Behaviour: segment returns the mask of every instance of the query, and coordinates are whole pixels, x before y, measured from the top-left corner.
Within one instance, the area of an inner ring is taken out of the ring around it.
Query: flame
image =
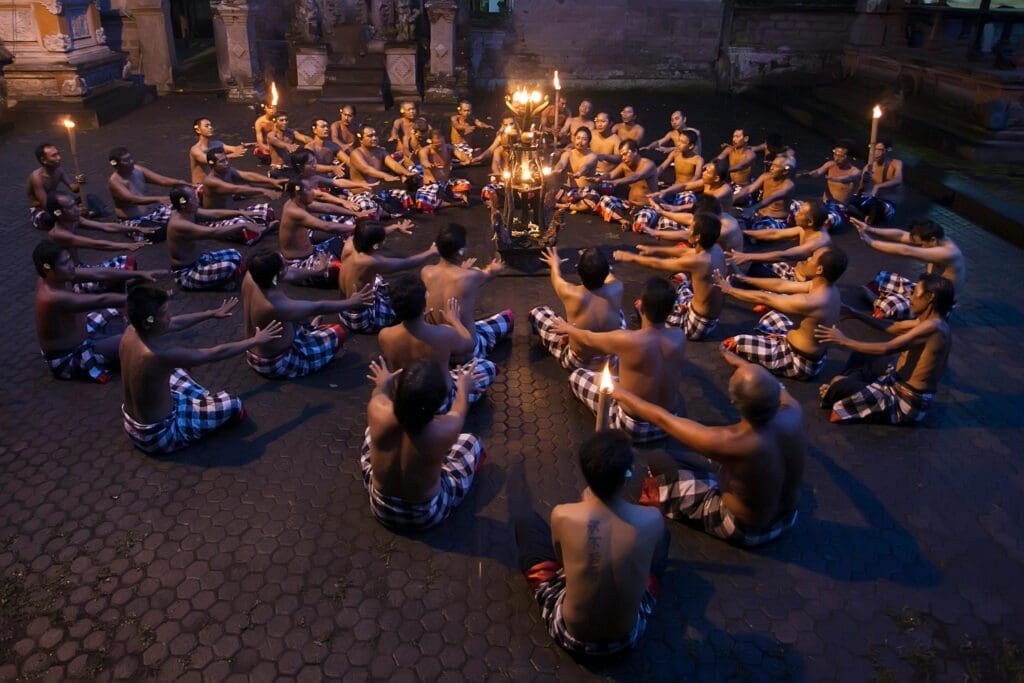
[[[540,102],[542,97],[540,91],[535,90],[530,93],[529,101],[536,104]]]
[[[561,88],[558,72],[556,69],[554,73],[553,83],[554,89],[558,92]]]
[[[69,117],[62,120],[62,125],[69,130],[73,129],[76,125],[74,121]]]
[[[551,167],[545,165],[542,169],[542,174],[546,176],[550,174],[551,172]]]
[[[872,114],[873,119],[880,119],[882,116],[882,110],[879,105],[875,105],[873,109]]]
[[[524,161],[521,165],[520,170],[520,174],[522,179],[526,181],[531,181],[532,175],[528,162]]]
[[[523,105],[521,104],[526,104],[529,100],[529,95],[524,86],[523,88],[518,89],[513,93],[512,98],[513,103]]]
[[[279,94],[275,82],[271,82],[271,106],[276,107],[278,104],[279,98]]]
[[[505,134],[510,135],[514,134],[515,130],[514,126],[510,125],[508,125],[504,130]]]
[[[510,171],[505,170],[502,174],[503,179],[507,180],[510,179],[511,175]]]
[[[607,361],[601,373],[601,378],[599,388],[601,392],[610,394],[613,390],[614,387],[610,370],[609,364]]]

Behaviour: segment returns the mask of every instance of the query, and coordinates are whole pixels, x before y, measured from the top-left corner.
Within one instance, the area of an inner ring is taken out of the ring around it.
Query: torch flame
[[[271,106],[276,107],[278,104],[279,98],[279,94],[275,82],[271,82]]]
[[[551,167],[545,165],[542,169],[542,174],[546,176],[550,174],[551,172]]]
[[[539,91],[535,90],[530,93],[529,99],[533,103],[539,103],[541,100],[541,94]]]
[[[877,105],[875,105],[872,112],[872,117],[875,119],[880,119],[882,116],[882,109]]]
[[[559,78],[558,72],[556,69],[554,73],[553,83],[554,89],[557,91],[561,89],[561,86]]]
[[[62,122],[64,126],[69,130],[75,128],[76,124],[71,118],[65,118]]]
[[[528,162],[524,161],[521,165],[520,170],[521,178],[526,181],[531,180],[532,174]]]
[[[503,179],[507,180],[511,178],[511,174],[510,171],[505,170],[502,174]]]
[[[613,390],[614,387],[610,370],[609,364],[607,361],[601,373],[601,378],[599,388],[601,392],[610,394]]]

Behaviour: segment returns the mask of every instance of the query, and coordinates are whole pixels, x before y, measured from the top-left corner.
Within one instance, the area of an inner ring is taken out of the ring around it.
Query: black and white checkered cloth
[[[114,307],[90,312],[86,316],[86,338],[72,350],[59,356],[48,357],[43,353],[44,361],[57,379],[67,380],[87,378],[101,384],[107,383],[118,367],[116,360],[109,359],[95,350],[95,340],[105,335],[109,322],[116,319],[123,319],[122,312]]]
[[[665,432],[652,424],[634,418],[626,413],[618,402],[609,400],[609,427],[623,430],[629,434],[634,443],[647,443],[659,440],[668,436]],[[599,402],[599,380],[597,372],[583,368],[572,371],[569,380],[571,391],[592,411],[596,413]]]
[[[675,306],[666,321],[668,325],[680,327],[684,332],[688,340],[697,341],[705,339],[719,324],[719,318],[709,318],[696,313],[690,305],[694,295],[691,283],[687,273],[678,273],[672,277],[677,286],[677,296]]]
[[[388,285],[381,275],[376,275],[373,285],[373,300],[370,305],[349,309],[342,312],[341,316],[343,324],[350,330],[357,333],[374,333],[395,323],[396,317],[395,313],[391,307],[388,291]]]
[[[122,408],[124,429],[136,448],[150,454],[166,454],[182,448],[200,439],[205,435],[232,421],[240,420],[244,413],[241,400],[224,392],[211,393],[199,384],[184,370],[176,369],[170,377],[169,385],[172,402],[172,413],[166,418],[153,424],[144,424],[135,420]]]
[[[582,359],[571,347],[566,336],[552,331],[552,321],[558,316],[549,306],[539,306],[532,309],[529,314],[532,331],[537,334],[543,346],[558,360],[562,367],[569,370],[599,367],[610,361],[612,365],[617,364],[617,358],[612,356],[598,356],[588,359]],[[627,325],[624,314],[620,311],[621,328],[625,329]]]
[[[629,214],[631,210],[629,202],[613,195],[605,195],[600,198],[597,204],[595,211],[601,215],[602,219],[606,222],[617,222],[616,215],[625,219]]]
[[[885,415],[892,424],[911,424],[923,421],[934,398],[934,393],[919,391],[899,380],[896,376],[894,366],[890,366],[887,372],[856,393],[834,403],[832,407],[832,421],[847,421],[864,419],[873,415]]]
[[[280,354],[272,358],[260,357],[251,350],[247,351],[246,360],[249,366],[259,374],[272,378],[293,378],[305,376],[316,372],[327,366],[334,358],[337,350],[344,340],[344,330],[339,324],[323,325],[316,327],[307,324],[296,327],[294,338],[290,347]]]
[[[581,202],[586,202],[591,205],[595,204],[600,200],[600,195],[596,189],[592,187],[587,187],[583,188],[577,187],[561,187],[556,194],[556,201],[562,203],[573,204],[577,204]]]
[[[137,264],[136,259],[132,256],[124,255],[120,255],[95,264],[76,263],[76,269],[105,268],[117,269],[133,271],[137,270]],[[86,281],[73,284],[73,291],[80,293],[99,293],[108,291],[109,287],[108,283],[100,281]]]
[[[180,286],[186,290],[207,290],[225,288],[229,289],[237,286],[242,260],[242,254],[234,249],[229,248],[204,253],[191,265],[174,271],[175,275]]]
[[[725,345],[739,356],[761,365],[777,375],[800,380],[807,380],[817,376],[826,363],[827,352],[817,359],[810,359],[793,350],[785,334],[795,325],[788,317],[776,311],[768,311],[757,324],[758,335],[737,335],[726,340]]]
[[[477,359],[475,373],[477,377],[467,399],[471,405],[475,403],[485,395],[487,389],[495,381],[497,374],[497,365],[491,361],[486,359]],[[459,365],[450,370],[451,381],[449,393],[442,405],[437,409],[436,414],[445,414],[450,411],[457,394],[457,383],[461,374],[463,366]]]
[[[152,211],[142,216],[124,219],[118,219],[120,224],[128,226],[138,227],[144,224],[150,224],[146,227],[159,227],[166,228],[171,216],[171,209],[169,205],[160,204]]]
[[[424,502],[410,502],[397,497],[383,495],[377,491],[373,485],[372,477],[370,428],[366,428],[360,461],[364,482],[369,494],[370,508],[376,518],[383,526],[396,531],[423,531],[438,524],[448,517],[468,493],[484,453],[483,444],[477,436],[467,433],[460,434],[445,457],[440,476],[440,490],[431,500]]]
[[[895,320],[905,320],[912,317],[909,297],[912,293],[915,286],[913,281],[898,274],[888,271],[880,271],[867,287],[876,293],[877,297],[873,304],[874,312],[874,317]]]
[[[477,358],[485,358],[497,345],[501,341],[508,337],[514,331],[515,317],[512,309],[507,309],[487,318],[475,321],[474,325],[476,340],[473,355]]]
[[[856,208],[863,214],[870,217],[873,212],[880,218],[882,223],[886,223],[891,222],[895,215],[896,211],[895,205],[891,202],[876,196],[873,197],[868,194],[863,194],[852,197],[849,204]]]

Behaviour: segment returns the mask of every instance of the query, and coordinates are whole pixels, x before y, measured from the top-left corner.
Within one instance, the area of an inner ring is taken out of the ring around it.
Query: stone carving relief
[[[72,78],[69,78],[63,81],[61,87],[61,95],[65,96],[74,97],[82,96],[86,93],[87,89],[85,80],[80,77],[76,77]]]
[[[95,34],[95,41],[99,44],[106,44],[106,39],[105,30],[101,27],[96,30]]]
[[[62,33],[45,35],[42,40],[43,46],[46,50],[54,52],[67,52],[71,50],[73,45],[73,41],[71,37]]]
[[[72,39],[79,40],[91,37],[91,32],[86,14],[84,12],[76,14],[70,16],[69,21],[71,32]]]
[[[5,10],[0,13],[0,40],[9,41],[22,40],[27,36],[32,35],[34,25],[30,10],[19,10],[11,12]]]
[[[61,0],[35,0],[52,14],[59,15],[63,11],[62,2]]]

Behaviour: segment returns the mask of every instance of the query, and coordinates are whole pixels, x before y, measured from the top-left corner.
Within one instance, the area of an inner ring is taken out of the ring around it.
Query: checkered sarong
[[[680,468],[672,475],[659,474],[648,479],[657,485],[658,499],[655,503],[666,517],[691,523],[710,535],[744,547],[754,547],[773,541],[794,526],[798,516],[796,510],[779,518],[768,530],[756,534],[746,533],[723,502],[716,475],[710,472],[700,472]],[[645,504],[655,504],[653,500],[649,501],[645,498],[641,502]]]
[[[370,430],[368,426],[363,443],[360,461],[364,482],[369,494],[370,508],[376,518],[383,526],[396,531],[423,531],[438,524],[448,517],[464,498],[472,485],[475,473],[484,454],[483,444],[476,435],[462,432],[451,447],[442,466],[439,491],[435,497],[425,502],[411,502],[395,497],[383,495],[374,488],[372,478]]]
[[[612,399],[609,403],[609,427],[621,429],[629,434],[634,443],[647,443],[659,440],[668,436],[665,432],[650,423],[638,420],[627,414],[618,402]],[[572,371],[569,380],[571,391],[588,407],[596,413],[599,400],[599,381],[597,372],[583,368]]]
[[[133,256],[122,255],[94,264],[76,263],[76,269],[107,268],[126,270],[133,271],[137,270],[137,264],[136,260]],[[107,282],[95,281],[86,281],[73,284],[73,291],[80,293],[95,293],[108,291],[110,287]]]
[[[307,257],[300,259],[285,259],[288,268],[294,270],[318,270],[319,275],[310,277],[298,282],[292,282],[297,285],[314,285],[333,282],[336,286],[337,282],[338,262],[336,260],[343,249],[345,238],[336,236],[313,246],[313,252]],[[325,252],[331,257],[327,268],[319,270]]]
[[[848,210],[845,204],[832,199],[824,201],[824,207],[828,215],[826,226],[830,228],[839,228],[846,222],[848,215]]]
[[[782,229],[788,227],[790,221],[786,218],[777,218],[769,216],[758,216],[750,221],[749,230]]]
[[[539,306],[531,309],[529,316],[532,330],[537,334],[542,344],[559,362],[563,368],[570,370],[591,367],[597,367],[607,361],[617,363],[616,357],[602,356],[597,356],[587,360],[581,358],[571,347],[566,336],[553,331],[552,326],[553,319],[559,316],[548,306]],[[620,311],[621,327],[626,328],[625,316]]]
[[[794,350],[787,339],[786,333],[796,325],[786,316],[776,311],[770,311],[761,318],[756,327],[760,335],[738,335],[725,340],[726,346],[736,354],[746,359],[759,364],[778,375],[794,379],[807,380],[817,376],[825,365],[827,353],[816,359],[810,359]]]
[[[260,357],[250,349],[246,354],[246,360],[249,366],[259,374],[271,378],[294,378],[309,375],[326,367],[334,358],[337,350],[344,340],[344,329],[338,324],[314,326],[306,324],[296,327],[294,338],[290,347],[280,354],[271,358]]]
[[[391,307],[388,292],[388,285],[381,275],[376,275],[373,285],[373,301],[370,305],[345,310],[341,314],[342,322],[350,331],[358,333],[374,333],[395,323],[396,315]]]
[[[111,320],[122,318],[121,312],[114,307],[90,312],[86,316],[86,338],[72,350],[59,356],[48,357],[43,353],[44,361],[57,379],[68,380],[79,378],[88,378],[100,384],[106,383],[118,366],[118,363],[95,351],[95,340],[104,334],[108,325]]]
[[[719,322],[719,318],[707,318],[696,313],[690,306],[694,294],[689,277],[684,273],[678,273],[672,278],[677,283],[677,296],[675,306],[666,321],[668,325],[679,327],[683,330],[688,340],[695,341],[703,340],[716,328]]]
[[[896,210],[895,205],[891,202],[876,196],[874,197],[867,195],[857,195],[851,198],[849,204],[857,209],[867,217],[874,217],[877,223],[888,223],[894,218]]]
[[[629,202],[613,195],[604,195],[598,202],[595,211],[601,215],[602,219],[606,222],[615,222],[616,220],[613,216],[616,214],[625,218],[630,212],[631,208]]]
[[[481,199],[485,204],[493,197],[497,196],[498,193],[504,189],[504,183],[488,183],[481,188]]]
[[[223,249],[204,253],[191,265],[174,271],[175,275],[180,286],[186,290],[205,290],[236,286],[242,260],[242,255],[236,249]]]
[[[427,213],[431,213],[439,209],[444,201],[453,202],[462,200],[454,195],[465,196],[469,191],[468,182],[454,180],[450,183],[433,183],[422,186],[417,191],[415,197],[415,206],[417,210]]]
[[[254,223],[266,226],[275,220],[274,210],[266,202],[246,207],[243,211],[255,213],[253,217],[239,216],[205,224],[213,227],[223,227],[248,223]],[[233,238],[232,241],[239,241],[250,247],[260,240],[265,233],[258,233],[244,228],[240,238]]]
[[[476,336],[476,340],[473,353],[474,357],[483,359],[495,348],[498,343],[510,335],[514,329],[515,317],[511,309],[506,309],[485,319],[475,321],[474,325]]]
[[[654,229],[659,223],[659,215],[652,207],[642,207],[633,212],[631,220],[631,230],[635,233],[641,233],[648,229]]]
[[[474,404],[482,398],[497,376],[497,366],[490,360],[478,358],[475,370],[475,374],[479,376],[475,381],[467,397],[470,404]],[[457,395],[457,383],[462,372],[464,365],[457,365],[450,370],[451,381],[449,393],[445,400],[435,414],[445,414],[450,411]]]
[[[163,454],[172,452],[200,439],[206,434],[234,420],[240,419],[244,412],[241,400],[222,391],[214,394],[200,385],[184,370],[177,369],[170,375],[169,386],[173,405],[171,414],[161,421],[150,424],[139,423],[129,415],[122,406],[124,428],[135,447],[149,454]]]
[[[794,266],[788,262],[782,261],[768,263],[767,266],[775,276],[777,278],[789,281],[796,281],[796,276]]]
[[[473,157],[474,153],[474,149],[470,144],[463,142],[452,145],[456,151],[465,156]],[[452,160],[454,164],[455,162],[462,163],[456,155]]]
[[[556,195],[556,201],[560,203],[573,204],[577,204],[584,201],[591,205],[597,203],[600,197],[596,189],[592,187],[587,187],[583,188],[575,187],[563,187],[559,189]]]
[[[151,224],[146,227],[157,227],[166,228],[171,216],[171,209],[169,205],[160,204],[152,211],[142,216],[123,219],[117,219],[119,223],[127,226],[138,227],[144,224]]]
[[[746,186],[739,183],[730,183],[734,199],[733,200],[733,205],[737,207],[744,207],[756,202],[759,198],[761,192],[760,190],[754,193],[745,196],[739,199],[735,199],[735,195],[741,191]]]
[[[872,415],[886,415],[892,424],[911,424],[923,421],[934,398],[934,393],[921,392],[911,387],[897,378],[894,366],[890,366],[883,375],[857,392],[834,403],[832,407],[833,421],[844,421],[864,419]]]
[[[876,293],[877,297],[873,304],[874,312],[874,317],[895,320],[905,320],[911,318],[910,296],[915,286],[914,282],[896,273],[888,271],[880,271],[868,286],[870,290]]]

